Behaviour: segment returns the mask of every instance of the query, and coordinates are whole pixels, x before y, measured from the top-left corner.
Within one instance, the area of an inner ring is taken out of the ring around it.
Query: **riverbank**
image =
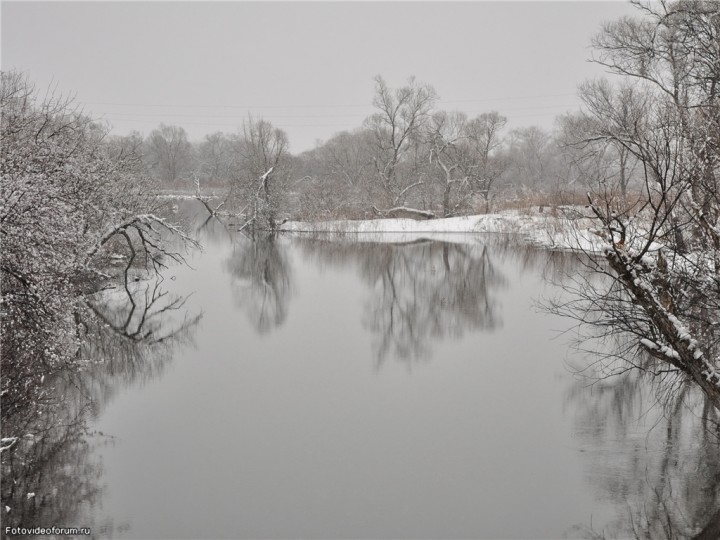
[[[554,249],[579,250],[594,252],[601,252],[604,242],[591,231],[595,224],[583,209],[573,208],[564,209],[559,215],[528,211],[509,210],[498,213],[426,220],[418,220],[402,218],[346,221],[331,221],[317,222],[289,221],[280,226],[281,231],[301,233],[319,233],[352,234],[356,240],[376,240],[380,234],[386,239],[399,242],[425,234],[430,236],[464,233],[492,233],[515,234],[530,243]]]

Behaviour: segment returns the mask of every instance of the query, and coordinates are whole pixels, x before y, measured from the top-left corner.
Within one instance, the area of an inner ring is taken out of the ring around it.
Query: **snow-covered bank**
[[[349,221],[303,222],[286,222],[279,228],[283,231],[303,233],[333,233],[357,235],[358,240],[370,241],[383,239],[398,242],[405,242],[426,235],[433,237],[446,236],[451,233],[498,233],[515,234],[529,242],[555,249],[579,249],[596,252],[602,250],[602,240],[590,231],[593,224],[590,218],[571,219],[538,214],[528,215],[515,212],[500,213],[427,220],[399,219],[384,219]]]

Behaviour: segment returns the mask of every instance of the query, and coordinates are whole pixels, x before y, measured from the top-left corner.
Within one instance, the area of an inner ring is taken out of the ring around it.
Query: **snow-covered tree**
[[[404,174],[402,167],[403,161],[414,139],[418,139],[429,118],[437,97],[436,93],[432,86],[418,82],[411,77],[406,85],[394,90],[389,87],[382,77],[378,76],[375,80],[376,84],[373,105],[378,111],[366,120],[365,125],[373,134],[373,153],[374,177],[379,197],[383,199],[382,206],[402,207],[413,189],[424,183],[412,174]]]
[[[467,116],[461,112],[454,112],[438,111],[432,115],[427,127],[425,136],[428,147],[429,161],[434,167],[431,176],[440,187],[442,202],[442,217],[452,216],[467,203],[472,193],[469,177],[466,173],[470,154],[467,147]]]
[[[46,396],[42,382],[49,375],[80,362],[78,352],[83,335],[83,296],[95,290],[106,266],[107,245],[127,255],[125,282],[127,288],[127,272],[134,263],[144,262],[151,269],[159,270],[169,259],[182,260],[182,246],[170,244],[172,237],[181,238],[181,244],[195,243],[155,213],[159,203],[152,194],[153,186],[141,173],[140,157],[134,152],[137,140],[108,139],[106,128],[83,115],[71,100],[50,94],[40,97],[22,73],[2,73],[0,100],[2,109],[0,166],[2,258],[0,266],[0,285],[2,289],[2,419],[18,414],[32,416]]]
[[[469,121],[466,127],[469,161],[466,166],[467,173],[473,194],[478,194],[485,203],[485,210],[489,212],[492,198],[498,182],[508,168],[509,163],[506,155],[503,150],[503,141],[501,132],[507,123],[507,118],[494,111],[487,113],[483,113]]]
[[[242,132],[234,140],[234,189],[245,209],[245,214],[248,218],[247,224],[254,230],[274,231],[287,189],[289,170],[288,138],[284,131],[275,127],[268,121],[249,118],[243,125]]]
[[[630,202],[602,185],[588,196],[599,225],[598,233],[606,240],[606,266],[597,263],[596,271],[609,275],[609,288],[585,288],[583,320],[590,320],[610,334],[624,334],[622,357],[632,360],[633,348],[656,360],[651,370],[665,377],[672,374],[699,387],[718,408],[720,402],[720,3],[695,1],[662,2],[638,6],[644,17],[639,20],[628,18],[607,24],[594,43],[598,52],[595,60],[623,78],[618,86],[602,80],[585,84],[582,92],[588,119],[585,140],[611,143],[637,160],[643,177],[643,194],[638,202]]]

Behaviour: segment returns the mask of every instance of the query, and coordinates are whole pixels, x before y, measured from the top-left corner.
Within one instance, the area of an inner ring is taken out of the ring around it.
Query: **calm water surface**
[[[89,492],[65,503],[76,525],[92,524],[97,534],[125,538],[572,538],[626,538],[638,524],[648,530],[665,520],[680,539],[700,532],[715,517],[719,478],[717,447],[701,433],[702,414],[683,406],[660,416],[642,382],[630,376],[589,386],[570,367],[587,361],[569,350],[568,339],[558,334],[571,324],[534,308],[540,298],[561,293],[546,280],[579,270],[571,256],[526,247],[505,237],[460,235],[401,244],[319,238],[282,238],[254,243],[213,219],[201,229],[205,251],[190,258],[192,268],[175,267],[166,273],[152,310],[127,317],[127,304],[106,316],[115,328],[131,322],[91,350],[99,358],[114,358],[84,375],[84,389],[98,399],[90,445],[55,467],[85,478]],[[143,326],[161,343],[149,346],[127,336]],[[143,283],[145,299],[154,295]]]

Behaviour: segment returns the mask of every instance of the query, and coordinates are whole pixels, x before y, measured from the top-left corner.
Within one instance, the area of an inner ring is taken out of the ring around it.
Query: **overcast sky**
[[[120,135],[135,129],[146,135],[161,122],[183,125],[194,141],[213,131],[234,132],[247,114],[265,118],[287,131],[293,152],[306,150],[340,130],[356,128],[372,110],[373,77],[380,73],[392,87],[401,84],[411,75],[434,86],[440,96],[440,108],[476,114],[495,109],[509,118],[511,127],[535,124],[550,128],[555,115],[578,107],[575,88],[581,80],[603,74],[598,66],[588,62],[590,39],[603,22],[634,12],[629,5],[619,2],[575,2],[351,3],[143,2],[121,3],[9,2],[2,0],[2,69],[22,69],[42,88],[54,81],[60,91],[75,94],[90,115],[107,120]]]

